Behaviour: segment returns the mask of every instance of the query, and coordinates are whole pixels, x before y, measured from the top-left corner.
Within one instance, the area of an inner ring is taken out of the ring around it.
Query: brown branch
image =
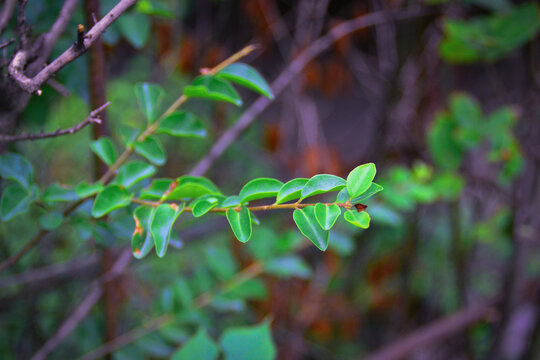
[[[40,87],[58,71],[66,65],[74,60],[84,53],[104,32],[115,20],[138,0],[121,0],[114,8],[89,30],[85,37],[82,49],[73,45],[69,48],[61,55],[44,68],[36,75],[32,78],[27,77],[23,72],[31,54],[26,50],[22,50],[16,53],[8,68],[8,72],[23,90],[29,93],[41,93]],[[57,28],[53,25],[51,33],[47,35],[44,41],[44,45],[48,47],[48,37],[53,38],[57,33]]]
[[[34,355],[31,359],[34,360],[44,360],[76,327],[86,316],[103,294],[103,285],[121,275],[127,267],[131,258],[131,250],[128,249],[121,254],[116,261],[111,269],[100,278],[93,283],[90,291],[84,299],[75,310],[62,324],[54,335],[46,341],[46,342]]]
[[[469,326],[479,321],[492,317],[496,314],[495,306],[495,301],[490,301],[486,303],[466,308],[451,315],[435,321],[419,329],[374,353],[362,358],[364,360],[393,360],[402,359],[410,355],[415,351],[422,349],[428,346],[432,346],[445,339],[456,334],[464,332]]]
[[[338,40],[343,37],[355,31],[371,26],[394,20],[405,20],[427,15],[431,12],[422,7],[411,7],[404,10],[388,11],[383,11],[367,14],[342,23],[332,29],[325,35],[316,40],[304,50],[290,64],[278,77],[271,85],[272,91],[276,97],[283,91],[311,60],[320,54]],[[239,136],[266,108],[270,104],[270,100],[261,96],[248,108],[234,125],[227,130],[222,135],[205,156],[195,165],[190,174],[198,176],[203,175],[224,152]]]
[[[50,55],[59,37],[63,33],[67,26],[77,6],[78,0],[66,0],[63,5],[57,18],[51,27],[48,33],[44,35],[43,45],[40,57],[45,61]]]
[[[99,117],[100,113],[107,107],[111,104],[108,102],[92,111],[86,119],[82,122],[70,128],[66,129],[59,129],[53,132],[33,134],[6,135],[0,135],[0,142],[12,142],[28,140],[36,140],[73,134],[81,130],[88,125],[92,123],[100,123],[101,121]]]

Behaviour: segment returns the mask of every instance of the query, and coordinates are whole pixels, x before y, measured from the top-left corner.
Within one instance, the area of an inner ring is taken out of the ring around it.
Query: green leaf
[[[352,210],[348,210],[350,211],[345,212],[344,218],[350,223],[358,227],[363,229],[367,229],[369,227],[370,221],[370,217],[368,213],[364,211],[360,212]]]
[[[219,71],[216,77],[228,80],[250,89],[272,100],[274,96],[271,89],[263,77],[252,67],[243,63],[234,63]]]
[[[357,167],[350,172],[347,178],[347,189],[351,197],[354,198],[359,196],[369,189],[374,178],[376,173],[376,169],[375,164],[371,163],[367,163],[369,164],[364,164]]]
[[[147,15],[138,12],[134,12],[130,13],[127,13],[117,19],[119,27],[122,34],[135,48],[140,49],[145,45],[149,38],[150,34],[151,26],[150,19]]]
[[[57,211],[51,211],[41,216],[39,221],[42,228],[48,230],[52,230],[58,227],[62,224],[63,220],[63,215],[61,212]]]
[[[276,276],[282,278],[286,278],[295,277],[305,279],[310,278],[312,271],[308,264],[301,258],[297,256],[293,255],[286,255],[278,258],[274,258],[270,260],[264,264],[265,272]]]
[[[203,177],[190,176],[186,175],[176,179],[176,186],[166,198],[166,200],[171,200],[194,199],[207,194],[221,195],[221,193],[214,183],[208,179]]]
[[[164,92],[160,86],[154,84],[146,83],[140,83],[135,86],[135,93],[138,103],[140,107],[143,111],[148,122],[152,123],[158,118],[160,110],[160,106]]]
[[[191,360],[195,359],[200,360],[216,360],[219,353],[219,349],[204,329],[200,329],[197,334],[184,343],[183,346],[172,355],[171,360]]]
[[[268,291],[264,281],[260,279],[255,278],[253,279],[249,279],[241,283],[235,284],[235,286],[230,287],[224,290],[223,294],[227,298],[233,299],[252,300],[256,299],[261,300],[266,299],[268,295]]]
[[[194,217],[198,217],[202,216],[212,209],[218,206],[218,205],[224,198],[223,196],[206,194],[200,197],[193,201],[192,205],[192,213]]]
[[[282,203],[300,198],[302,191],[304,187],[309,180],[310,179],[304,178],[297,178],[292,180],[291,180],[284,184],[280,189],[277,195],[276,200],[276,204],[280,204]]]
[[[238,196],[234,195],[232,196],[230,196],[224,199],[220,205],[220,207],[226,208],[229,207],[235,207],[240,205],[239,198]]]
[[[140,142],[139,141],[134,143],[134,148],[135,152],[144,157],[152,163],[159,166],[164,164],[166,159],[166,155],[165,150],[160,142],[157,138],[152,136],[148,136],[144,141]]]
[[[42,196],[42,200],[48,203],[55,202],[70,202],[76,200],[79,198],[74,190],[70,188],[62,186],[56,183],[54,183],[48,187],[44,190]]]
[[[283,185],[281,181],[275,179],[269,178],[257,178],[247,183],[241,190],[239,194],[239,200],[241,204],[254,200],[272,197],[276,196],[278,192]]]
[[[134,211],[133,215],[135,223],[135,228],[131,240],[133,256],[138,259],[141,259],[147,255],[151,251],[154,246],[154,243],[150,231],[150,221],[153,214],[154,208],[149,206],[139,206]]]
[[[231,208],[227,210],[226,215],[227,218],[235,236],[240,242],[245,243],[250,239],[252,232],[251,213],[246,207],[242,207],[240,211],[235,211],[237,210]]]
[[[163,195],[171,186],[174,180],[170,179],[154,179],[150,185],[146,188],[142,190],[140,194],[140,198],[144,200],[160,200]]]
[[[338,176],[326,174],[320,174],[314,176],[307,182],[302,190],[301,195],[301,199],[323,193],[340,190],[346,186],[346,181]]]
[[[155,209],[151,218],[150,229],[154,242],[158,257],[163,257],[166,253],[170,238],[172,228],[176,220],[182,212],[184,208],[184,204],[182,202],[180,205],[172,204],[162,204]]]
[[[192,84],[184,87],[184,94],[189,97],[195,97],[228,102],[238,106],[242,106],[242,101],[239,95],[228,81],[209,76],[199,76],[193,80]]]
[[[33,183],[34,172],[31,164],[22,156],[18,154],[12,153],[6,153],[0,155],[0,176],[4,179],[10,179],[15,181],[22,185],[24,188],[29,189]]]
[[[98,182],[91,184],[87,184],[87,183],[83,181],[77,186],[75,190],[76,194],[79,198],[85,198],[93,195],[100,192],[104,187],[102,183]]]
[[[119,169],[117,177],[113,183],[118,184],[128,188],[132,186],[138,182],[146,178],[150,177],[154,175],[156,171],[155,167],[151,165],[144,162],[138,161],[132,161],[125,164]]]
[[[107,137],[102,137],[90,143],[90,147],[93,152],[106,164],[110,166],[116,161],[117,157],[116,150],[111,139]]]
[[[339,206],[335,204],[329,205],[323,204],[318,202],[315,206],[315,215],[318,222],[321,227],[325,230],[330,230],[333,226],[341,213],[341,210]]]
[[[225,355],[223,360],[274,360],[276,357],[276,349],[270,329],[270,325],[268,321],[264,321],[261,325],[244,327],[230,327],[225,330],[220,340],[221,345]]]
[[[96,218],[102,217],[112,211],[129,205],[131,201],[131,194],[127,190],[122,187],[118,185],[108,185],[98,194],[94,202],[92,210],[92,216]]]
[[[29,193],[25,188],[18,184],[7,185],[3,190],[2,195],[0,201],[0,217],[3,221],[7,221],[16,216],[17,215],[27,212],[30,205],[32,201],[32,197]]]
[[[356,198],[352,199],[348,192],[347,188],[342,189],[338,194],[336,202],[343,203],[349,201],[353,204],[361,202],[371,197],[385,188],[377,184],[372,182],[368,190],[366,191],[360,196]]]
[[[207,134],[206,128],[200,119],[193,114],[188,112],[179,111],[173,113],[162,120],[157,131],[159,133],[165,133],[173,136],[184,137],[205,138]]]
[[[316,218],[314,206],[309,206],[302,209],[298,209],[293,212],[293,218],[298,228],[304,236],[305,236],[314,243],[316,247],[323,251],[324,251],[328,248],[329,231],[322,228]]]

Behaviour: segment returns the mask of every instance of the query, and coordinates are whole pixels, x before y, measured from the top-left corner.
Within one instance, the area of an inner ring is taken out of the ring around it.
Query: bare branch
[[[24,68],[26,65],[30,55],[27,50],[20,50],[14,57],[8,68],[8,72],[23,90],[29,93],[41,93],[40,87],[60,69],[80,56],[96,41],[115,20],[138,0],[121,0],[114,8],[89,30],[84,39],[84,46],[80,48],[73,45],[69,48],[61,55],[44,68],[36,75],[32,78],[27,77],[24,73]],[[52,37],[57,32],[54,24],[52,30],[56,31],[47,35]]]
[[[278,77],[272,84],[271,87],[276,97],[283,91],[311,60],[328,48],[336,41],[349,34],[360,29],[394,20],[403,20],[410,19],[431,14],[425,8],[419,7],[411,7],[404,10],[386,11],[376,12],[361,16],[342,23],[332,29],[325,35],[316,40],[303,51],[290,64]],[[266,108],[270,104],[270,100],[261,96],[248,108],[234,125],[227,130],[222,135],[205,156],[196,165],[189,174],[199,176],[205,173],[212,165],[238,137]]]
[[[42,52],[43,54],[41,57],[45,59],[49,57],[57,41],[60,36],[64,31],[68,24],[75,10],[78,0],[66,0],[64,3],[56,20],[51,27],[48,33],[44,37]]]
[[[2,9],[2,13],[0,15],[0,36],[2,35],[4,31],[12,17],[17,1],[18,0],[6,0]]]
[[[81,130],[89,124],[94,123],[100,123],[101,121],[99,117],[100,113],[107,107],[111,104],[108,102],[100,107],[92,111],[86,119],[82,122],[70,128],[66,129],[59,129],[53,132],[33,134],[6,135],[0,135],[0,142],[12,142],[28,140],[38,140],[47,138],[56,137],[73,134]]]

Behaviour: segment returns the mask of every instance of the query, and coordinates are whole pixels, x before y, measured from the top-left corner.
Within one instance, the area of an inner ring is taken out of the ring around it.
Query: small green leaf
[[[160,86],[154,84],[146,83],[140,83],[135,86],[135,93],[138,103],[140,107],[143,111],[145,115],[148,122],[152,123],[156,120],[159,115],[160,110],[160,106],[164,92]]]
[[[135,223],[135,228],[131,240],[133,256],[138,259],[141,259],[147,255],[151,251],[154,246],[154,243],[150,231],[150,222],[154,209],[153,207],[147,206],[139,206],[134,211],[133,215]]]
[[[324,251],[328,248],[329,231],[322,228],[316,218],[314,206],[309,206],[303,209],[298,209],[293,212],[293,218],[297,226],[303,235],[313,242],[320,250]]]
[[[254,200],[272,197],[274,197],[278,192],[283,185],[281,181],[275,179],[269,178],[257,178],[247,183],[241,190],[239,194],[239,200],[241,204]]]
[[[150,185],[150,186],[141,191],[140,196],[141,199],[146,200],[150,199],[151,200],[160,200],[163,195],[171,186],[174,180],[170,179],[154,179]]]
[[[111,139],[107,137],[102,137],[90,143],[90,147],[95,154],[106,164],[110,166],[116,161],[117,157],[116,150],[113,143]]]
[[[85,198],[93,195],[101,191],[104,187],[102,183],[98,182],[91,184],[87,184],[87,183],[83,181],[76,187],[75,191],[78,197],[81,198]]]
[[[180,205],[172,204],[162,204],[155,209],[151,218],[150,229],[154,242],[158,257],[163,257],[166,253],[170,238],[172,228],[175,222],[184,209],[184,205],[182,202]]]
[[[206,194],[200,197],[193,201],[192,205],[192,213],[194,217],[198,217],[202,216],[212,209],[218,206],[218,205],[224,198],[223,196]]]
[[[206,194],[222,195],[217,187],[209,179],[202,177],[190,176],[186,175],[176,179],[176,186],[166,198],[166,200],[171,200],[194,199]]]
[[[252,232],[251,213],[246,207],[242,207],[240,211],[235,211],[237,210],[231,208],[226,211],[226,216],[233,231],[236,237],[240,242],[245,243],[250,239]]]
[[[207,132],[201,120],[192,113],[180,111],[173,113],[162,120],[157,131],[159,133],[164,133],[178,137],[186,137],[203,138],[207,136]]]
[[[277,195],[276,200],[276,204],[280,204],[288,201],[295,200],[301,197],[301,194],[304,187],[309,180],[310,179],[304,178],[298,178],[291,180],[284,184],[280,189]]]
[[[144,157],[152,163],[159,166],[164,164],[166,159],[166,155],[165,150],[160,142],[157,138],[152,136],[148,136],[144,141],[140,142],[139,141],[134,143],[134,148],[135,152]]]
[[[340,190],[346,186],[346,181],[338,176],[327,174],[320,174],[314,176],[307,182],[302,190],[301,195],[301,199],[323,193]]]
[[[42,228],[48,230],[52,230],[58,227],[62,224],[63,220],[63,216],[61,212],[57,211],[52,211],[47,213],[40,217],[40,224]]]
[[[14,217],[27,211],[32,200],[31,196],[26,189],[18,184],[7,185],[3,190],[2,195],[0,201],[0,217],[3,221],[7,221]]]
[[[130,12],[132,13],[127,13],[122,16],[118,18],[118,26],[122,34],[135,48],[140,49],[146,44],[148,40],[150,35],[151,25],[150,19],[147,15],[137,12]]]
[[[240,206],[239,197],[235,195],[232,196],[230,196],[224,199],[220,205],[220,207],[221,207],[225,208],[230,207]]]
[[[274,98],[272,91],[263,77],[252,67],[243,63],[233,63],[220,71],[215,77],[227,79],[228,80],[250,89],[260,94],[265,96],[271,100]]]
[[[321,227],[325,230],[330,230],[333,226],[341,213],[341,210],[339,206],[335,204],[329,205],[323,204],[318,202],[315,206],[315,215],[318,222]]]
[[[352,210],[348,210],[350,211],[345,212],[344,218],[350,223],[358,227],[363,229],[367,229],[369,226],[370,221],[370,217],[368,213],[364,211],[360,212]]]
[[[363,194],[358,197],[351,199],[347,188],[343,188],[338,194],[336,202],[340,203],[344,203],[349,201],[353,204],[361,202],[371,197],[384,189],[383,187],[373,182],[372,182],[368,190],[366,190]]]
[[[189,97],[195,97],[228,102],[238,106],[242,106],[242,101],[239,95],[228,81],[209,76],[200,76],[195,78],[192,83],[184,88],[184,94]]]
[[[135,142],[141,131],[139,129],[131,127],[132,126],[123,125],[119,125],[117,130],[119,134],[121,141],[126,147],[131,145]]]
[[[197,334],[184,343],[181,348],[172,355],[171,360],[191,360],[195,359],[200,360],[216,360],[218,357],[219,349],[204,329],[200,329]]]
[[[94,202],[92,210],[92,216],[96,218],[102,217],[112,211],[129,205],[131,201],[131,196],[129,192],[121,186],[117,185],[108,185],[98,194]]]
[[[33,182],[34,173],[32,165],[22,156],[18,154],[14,153],[6,153],[0,155],[0,176],[4,179],[9,179],[13,180],[17,182],[27,189],[29,189]]]
[[[125,164],[119,169],[117,177],[113,183],[118,184],[128,188],[140,181],[146,178],[150,177],[154,175],[156,171],[155,167],[151,165],[144,162],[138,161],[133,161]]]
[[[355,198],[359,196],[369,189],[374,178],[376,173],[376,169],[375,164],[371,163],[367,163],[369,164],[364,164],[357,167],[350,172],[347,178],[347,189],[351,197]]]
[[[74,190],[70,188],[54,183],[48,187],[44,190],[42,196],[42,200],[48,203],[55,202],[70,202],[76,200],[79,198]]]
[[[259,325],[246,327],[230,327],[225,330],[220,340],[224,353],[224,360],[274,360],[276,357],[276,349],[270,329],[269,321],[265,321]]]
[[[277,258],[273,258],[264,264],[265,270],[266,273],[274,275],[281,278],[286,278],[295,277],[305,279],[310,278],[312,271],[308,264],[301,258],[297,256],[293,255],[287,255]]]

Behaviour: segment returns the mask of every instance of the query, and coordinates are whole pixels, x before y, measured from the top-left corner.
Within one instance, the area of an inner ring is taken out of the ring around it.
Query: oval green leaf
[[[159,86],[154,84],[146,83],[140,83],[135,86],[135,94],[139,105],[145,115],[146,118],[149,123],[153,123],[157,118],[159,114],[161,101],[164,93],[163,89]]]
[[[94,202],[92,210],[92,216],[96,218],[102,217],[112,211],[129,205],[131,201],[131,196],[129,192],[121,186],[117,185],[109,185],[104,188],[97,196]]]
[[[283,185],[281,181],[275,179],[269,178],[257,178],[247,183],[241,190],[239,194],[239,200],[241,204],[254,200],[272,197],[276,196],[278,192]]]
[[[358,166],[350,172],[347,178],[347,189],[351,197],[355,198],[361,195],[370,188],[372,182],[374,178],[376,173],[376,169],[375,164],[369,163]]]
[[[83,181],[83,182],[79,183],[75,190],[76,194],[79,198],[85,198],[93,195],[99,192],[104,188],[103,184],[99,182],[91,184],[87,184],[87,183]]]
[[[259,325],[244,327],[230,327],[225,330],[220,340],[220,343],[224,353],[224,360],[272,360],[276,359],[276,347],[272,338],[269,321],[265,321]]]
[[[132,253],[135,258],[141,259],[147,255],[151,251],[154,246],[154,243],[150,231],[150,221],[153,214],[154,208],[149,206],[139,206],[134,211],[133,215],[135,223],[135,228],[131,239],[132,249]]]
[[[110,166],[116,161],[117,155],[116,150],[113,143],[111,139],[107,137],[102,137],[90,143],[90,147],[93,152],[106,164]]]
[[[225,79],[233,82],[237,84],[248,88],[260,94],[265,96],[271,100],[274,98],[271,88],[257,70],[247,64],[241,63],[234,63],[219,71],[216,77]]]
[[[328,205],[320,203],[315,204],[315,212],[316,218],[320,226],[325,230],[330,230],[333,226],[341,213],[341,210],[339,206],[335,204]]]
[[[12,153],[6,153],[0,155],[0,176],[4,179],[9,179],[13,180],[17,182],[28,190],[33,182],[34,173],[32,165],[22,156],[18,154]]]
[[[184,343],[181,348],[172,355],[171,360],[191,360],[195,359],[200,360],[216,360],[218,357],[219,349],[204,329],[200,329],[197,334]]]
[[[144,200],[160,200],[163,195],[171,186],[174,180],[170,179],[154,179],[150,185],[146,188],[142,190],[140,194],[140,198]]]
[[[55,202],[70,202],[78,199],[79,198],[74,190],[65,186],[62,186],[56,183],[54,183],[48,187],[44,190],[42,196],[42,200],[48,203]]]
[[[343,203],[349,201],[353,204],[361,202],[371,197],[384,189],[383,187],[373,182],[372,182],[368,190],[366,190],[363,194],[356,198],[352,199],[348,192],[347,188],[342,189],[338,194],[336,201],[339,203]]]
[[[204,177],[199,177],[186,175],[176,179],[176,185],[174,189],[168,195],[165,200],[171,200],[194,199],[207,194],[221,195],[221,193],[212,181]]]
[[[326,174],[320,174],[314,176],[307,182],[302,190],[301,195],[301,199],[323,193],[340,190],[346,186],[346,181],[340,177],[334,175]]]
[[[139,141],[134,143],[134,151],[148,160],[152,163],[159,166],[164,164],[166,159],[166,155],[165,150],[160,141],[156,137],[150,136],[140,143]]]
[[[227,218],[235,236],[240,242],[245,243],[250,239],[252,232],[251,212],[245,207],[243,207],[238,211],[231,208],[227,210],[226,215]]]
[[[230,196],[224,199],[220,205],[220,207],[226,208],[231,207],[240,206],[239,197],[235,195],[232,196]]]
[[[316,218],[314,206],[309,206],[303,209],[298,209],[293,212],[293,218],[298,228],[304,236],[311,240],[316,247],[323,251],[324,251],[328,248],[329,231],[322,228]]]
[[[206,194],[200,197],[193,201],[191,205],[192,207],[192,213],[194,217],[198,217],[202,216],[212,209],[218,206],[218,205],[224,198],[223,196]]]
[[[27,189],[18,184],[13,184],[7,186],[3,189],[2,194],[0,201],[0,217],[3,221],[7,221],[19,214],[25,213],[28,209],[32,201],[32,198]]]
[[[44,229],[49,230],[53,230],[61,225],[63,221],[63,216],[61,212],[57,211],[50,211],[40,217],[39,222],[40,220],[40,226]]]
[[[280,204],[289,201],[299,199],[301,196],[302,191],[304,187],[309,180],[310,179],[304,178],[297,178],[292,180],[291,180],[284,184],[280,189],[276,197],[276,204]]]
[[[191,113],[180,111],[168,116],[161,122],[157,131],[159,133],[164,133],[178,137],[186,137],[203,138],[207,136],[207,132],[201,120]]]
[[[195,97],[228,102],[238,106],[242,106],[242,101],[239,95],[228,81],[209,76],[200,76],[195,78],[192,83],[184,88],[184,94],[189,97]]]
[[[184,206],[183,202],[179,205],[173,204],[162,204],[155,209],[151,218],[150,229],[154,242],[158,257],[163,257],[166,253],[170,238],[172,228],[179,215],[182,213]]]
[[[369,227],[370,221],[370,217],[368,213],[364,211],[360,212],[354,210],[350,210],[346,212],[345,213],[344,218],[350,223],[358,227],[363,229],[367,229]]]
[[[114,184],[118,184],[128,188],[132,186],[138,182],[155,174],[156,170],[154,166],[140,161],[133,161],[125,164],[119,169],[117,177],[114,182]]]

